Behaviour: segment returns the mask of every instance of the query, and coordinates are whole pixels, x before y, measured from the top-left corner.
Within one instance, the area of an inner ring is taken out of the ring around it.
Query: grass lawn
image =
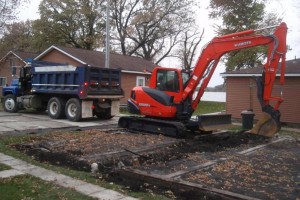
[[[220,112],[225,110],[225,102],[216,102],[204,101],[200,101],[200,102],[197,107],[193,114],[194,115],[205,114],[209,113]]]
[[[51,200],[62,199],[66,200],[68,199],[77,200],[75,199],[82,200],[90,200],[95,198],[89,197],[75,191],[75,190],[59,187],[53,184],[31,176],[27,175],[19,176],[10,178],[0,179],[0,199],[10,200],[21,199],[44,199]]]
[[[8,170],[12,168],[4,164],[0,163],[0,171]]]
[[[220,112],[225,110],[225,102],[215,102],[205,101],[201,101],[198,105],[195,111],[194,111],[193,115],[205,114],[209,113]],[[127,108],[126,107],[122,107],[121,109],[120,107],[120,113],[125,114],[130,114],[127,110]]]

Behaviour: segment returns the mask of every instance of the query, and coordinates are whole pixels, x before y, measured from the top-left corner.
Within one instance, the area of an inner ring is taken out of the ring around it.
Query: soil
[[[157,154],[152,154],[151,159],[148,159],[140,163],[142,164],[135,169],[141,169],[153,174],[168,174],[173,173],[180,170],[188,169],[188,168],[196,165],[203,164],[210,161],[215,160],[221,159],[235,152],[237,152],[262,144],[266,144],[267,141],[265,137],[244,133],[234,133],[226,132],[219,134],[211,135],[207,135],[197,136],[196,138],[179,143],[161,151],[157,152]]]
[[[243,155],[231,155],[227,157],[227,160],[205,169],[195,171],[182,177],[183,180],[200,184],[204,184],[208,186],[261,199],[296,199],[300,197],[300,176],[299,172],[300,166],[300,149],[299,143],[294,140],[272,144],[254,153],[247,156]]]
[[[63,165],[77,169],[80,169],[90,171],[90,165],[93,163],[97,163],[104,168],[111,169],[120,165],[131,165],[136,156],[140,157],[144,154],[148,154],[151,150],[161,146],[165,148],[175,143],[179,143],[181,141],[174,138],[165,137],[161,135],[141,134],[126,132],[120,129],[96,130],[89,130],[73,132],[58,132],[36,137],[31,137],[26,143],[14,145],[18,150],[23,151],[39,160],[48,162],[59,165]]]
[[[189,183],[183,188],[187,188],[192,185],[206,190],[213,189],[209,194],[216,192],[214,198],[222,196],[222,190],[231,194],[238,194],[242,197],[269,199],[295,199],[300,198],[300,174],[300,146],[299,141],[292,139],[275,139],[271,141],[265,137],[239,132],[227,132],[204,135],[190,135],[184,139],[177,139],[164,136],[130,131],[123,129],[110,129],[106,130],[89,130],[65,133],[58,132],[41,136],[35,136],[25,143],[13,146],[39,160],[49,162],[59,165],[64,165],[77,169],[89,171],[91,163],[98,163],[100,172],[108,174],[108,178],[116,181],[125,182],[130,179],[131,184],[136,184],[136,179],[141,179],[143,182],[138,189],[150,190],[144,186],[144,182],[153,182],[153,188],[165,188],[172,198],[190,198],[189,190],[181,192],[176,191],[178,187],[183,187],[182,183]],[[116,173],[122,174],[122,170],[128,172],[139,173],[129,178],[115,177]],[[166,182],[171,182],[169,190]],[[204,198],[203,194],[196,197]]]

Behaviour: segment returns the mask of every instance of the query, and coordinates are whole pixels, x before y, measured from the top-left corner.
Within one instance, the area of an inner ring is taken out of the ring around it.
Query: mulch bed
[[[27,142],[13,146],[39,160],[83,170],[90,171],[90,164],[95,162],[99,164],[100,172],[111,171],[122,168],[139,171],[154,177],[168,177],[174,181],[180,180],[243,195],[256,198],[267,199],[300,199],[300,146],[299,141],[288,139],[277,143],[271,144],[263,137],[245,133],[226,133],[196,136],[195,138],[177,139],[159,135],[136,133],[131,133],[123,129],[112,129],[110,130],[89,130],[74,132],[59,132],[31,137]],[[240,152],[260,145],[268,145],[247,155]],[[214,163],[202,168],[201,165],[210,162]],[[192,171],[194,166],[201,166]]]
[[[172,146],[159,152],[156,154],[152,154],[150,158],[142,161],[140,166],[134,167],[137,169],[143,170],[151,173],[164,175],[176,172],[177,171],[187,169],[193,166],[206,163],[206,162],[226,157],[231,154],[237,152],[259,145],[268,143],[267,142],[266,138],[260,136],[249,134],[244,133],[240,134],[226,132],[221,134],[211,135],[203,135],[194,139],[183,142]]]
[[[228,155],[227,160],[219,163],[208,168],[190,173],[181,178],[187,181],[207,185],[207,186],[229,191],[257,198],[266,199],[295,199],[300,198],[300,146],[298,142],[294,140],[287,140],[275,144],[271,144],[264,148],[259,150],[254,153],[247,156],[243,155]]]
[[[119,130],[96,130],[88,130],[77,132],[57,132],[45,135],[30,138],[26,143],[13,145],[17,149],[26,153],[41,161],[47,161],[59,165],[65,165],[77,169],[90,170],[90,165],[95,162],[98,163],[105,168],[110,169],[117,166],[122,161],[121,165],[131,165],[135,158],[149,153],[149,149],[152,150],[161,147],[166,147],[180,141],[178,140],[160,135],[130,133]]]

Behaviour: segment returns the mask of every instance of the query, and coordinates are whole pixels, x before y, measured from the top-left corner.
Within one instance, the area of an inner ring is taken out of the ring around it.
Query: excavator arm
[[[272,100],[277,100],[276,109],[278,109],[280,104],[282,101],[281,97],[272,97],[271,94],[277,70],[280,59],[281,61],[281,76],[280,83],[284,84],[284,71],[286,47],[286,37],[287,27],[285,23],[281,23],[276,29],[273,35],[268,36],[260,35],[253,35],[257,30],[250,30],[233,34],[226,35],[219,37],[215,37],[204,49],[196,64],[190,80],[188,82],[183,94],[183,100],[194,94],[196,88],[201,80],[200,89],[196,99],[192,103],[193,110],[197,107],[198,103],[218,64],[221,57],[225,54],[232,51],[258,46],[268,46],[267,62],[264,66],[264,85],[263,100],[263,104],[266,105]]]
[[[195,99],[192,102],[192,109],[195,110],[218,64],[221,57],[226,53],[233,51],[258,46],[268,46],[267,60],[264,66],[263,76],[257,80],[258,88],[258,98],[260,102],[263,113],[264,112],[263,116],[256,125],[255,129],[252,130],[253,133],[269,136],[271,136],[280,129],[280,116],[279,107],[283,100],[281,96],[277,97],[272,97],[272,90],[280,61],[281,61],[280,72],[280,84],[283,85],[284,83],[285,56],[286,52],[286,41],[287,27],[285,23],[282,23],[275,28],[274,34],[268,36],[255,34],[257,30],[249,30],[242,32],[225,35],[220,37],[216,37],[203,49],[202,53],[197,62],[190,79],[188,82],[183,94],[183,99],[192,98],[196,88],[200,82],[200,88]],[[276,102],[274,107],[270,105],[271,100]],[[267,126],[267,122],[269,122],[267,130],[262,126]],[[269,127],[271,122],[273,128]]]

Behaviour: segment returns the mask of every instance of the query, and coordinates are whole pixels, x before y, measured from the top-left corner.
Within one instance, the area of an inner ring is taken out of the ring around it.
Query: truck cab
[[[19,79],[14,79],[10,82],[12,83],[8,86],[3,87],[2,91],[2,95],[5,96],[8,94],[12,94],[16,95],[18,94],[19,86]]]

